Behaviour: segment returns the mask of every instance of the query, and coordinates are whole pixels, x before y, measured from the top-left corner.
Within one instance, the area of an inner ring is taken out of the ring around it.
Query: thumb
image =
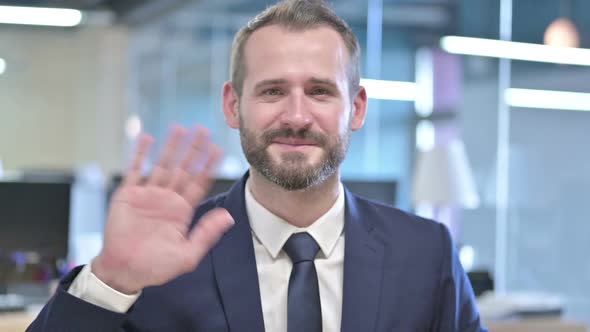
[[[189,260],[192,264],[191,268],[194,268],[210,250],[220,239],[235,223],[233,218],[226,209],[221,208],[217,208],[208,212],[200,218],[196,225],[190,232],[188,242],[189,247],[186,253],[190,255]]]

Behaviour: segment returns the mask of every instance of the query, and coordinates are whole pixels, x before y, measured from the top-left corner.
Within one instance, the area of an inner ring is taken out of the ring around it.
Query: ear
[[[354,98],[353,102],[353,106],[351,124],[351,130],[355,131],[361,129],[364,124],[366,115],[367,103],[367,96],[366,91],[364,87],[360,86],[358,91]]]
[[[239,115],[238,113],[239,99],[237,91],[234,88],[231,82],[228,81],[224,84],[223,89],[223,111],[225,120],[229,127],[236,129],[239,128]]]

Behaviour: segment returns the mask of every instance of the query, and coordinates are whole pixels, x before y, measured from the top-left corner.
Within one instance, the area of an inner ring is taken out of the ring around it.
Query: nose
[[[305,94],[302,92],[294,92],[289,94],[284,105],[284,109],[281,115],[281,126],[291,128],[295,130],[307,129],[312,126],[313,120],[310,105],[306,98]]]

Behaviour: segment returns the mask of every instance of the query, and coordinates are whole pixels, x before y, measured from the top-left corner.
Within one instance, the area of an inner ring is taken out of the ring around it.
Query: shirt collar
[[[256,237],[275,260],[282,249],[285,243],[292,234],[300,232],[308,232],[318,244],[324,257],[329,257],[334,247],[344,228],[344,208],[345,204],[343,187],[340,182],[338,197],[332,207],[323,215],[307,228],[299,228],[290,224],[281,218],[275,215],[260,204],[251,193],[249,187],[249,179],[245,187],[245,200],[247,213],[249,218],[252,231]]]

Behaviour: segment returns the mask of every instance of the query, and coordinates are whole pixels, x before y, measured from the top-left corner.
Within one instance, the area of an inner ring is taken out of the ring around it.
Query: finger
[[[179,167],[175,169],[171,177],[171,180],[168,186],[171,190],[178,192],[182,192],[184,187],[187,185],[191,177],[191,167],[195,162],[206,158],[205,153],[206,147],[209,143],[209,133],[204,127],[197,127],[195,135],[190,144],[190,147],[186,155],[182,161]]]
[[[211,143],[209,148],[210,152],[204,166],[197,174],[192,176],[191,181],[186,186],[181,194],[190,205],[197,206],[208,192],[214,180],[213,176],[214,176],[217,165],[222,155],[221,149]]]
[[[181,164],[181,168],[185,169],[185,170],[189,171],[196,157],[202,156],[206,151],[207,146],[210,144],[209,133],[207,129],[203,127],[197,127],[195,136],[191,144],[191,148],[188,154]]]
[[[127,172],[123,181],[123,185],[128,186],[136,185],[140,183],[142,176],[142,169],[144,162],[145,157],[148,153],[154,141],[152,137],[146,134],[142,134],[138,140],[137,147],[130,166]]]
[[[186,252],[187,268],[189,271],[194,269],[202,259],[220,239],[235,223],[233,218],[228,211],[222,208],[217,208],[208,212],[203,216],[200,219],[197,224],[189,234],[187,243],[188,247],[185,251]]]
[[[157,163],[154,167],[151,175],[148,181],[148,185],[165,185],[170,179],[171,170],[175,162],[175,157],[183,139],[186,135],[186,129],[180,126],[174,126],[169,136],[168,141],[163,150]]]

